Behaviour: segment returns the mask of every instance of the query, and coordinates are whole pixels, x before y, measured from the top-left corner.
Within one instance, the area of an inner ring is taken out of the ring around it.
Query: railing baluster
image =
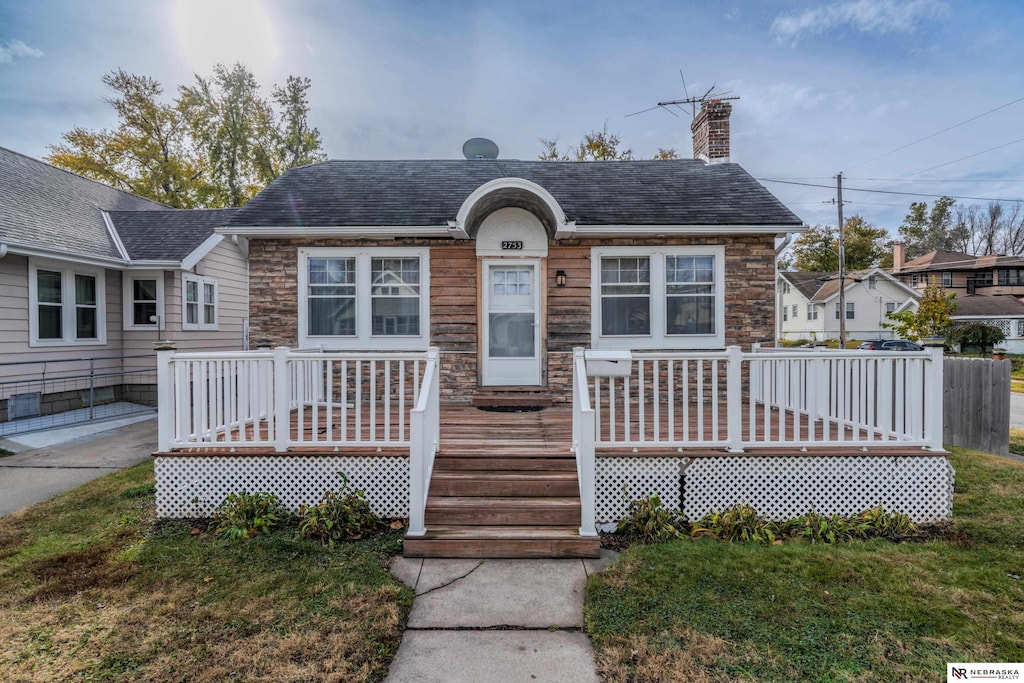
[[[711,361],[712,399],[711,417],[712,427],[712,440],[716,442],[719,441],[719,361],[715,359]]]
[[[676,439],[674,425],[674,397],[675,389],[673,371],[674,360],[668,359],[666,364],[667,366],[666,380],[667,402],[667,423],[668,441],[673,443]]]
[[[690,403],[689,394],[689,360],[683,360],[681,369],[682,389],[682,396],[681,409],[683,425],[683,432],[681,441],[686,442],[691,440],[690,433],[690,412],[689,407]]]
[[[644,374],[644,360],[638,361],[638,412],[638,442],[645,442],[645,428],[646,424],[645,415],[645,388],[646,380]]]
[[[386,443],[391,441],[391,423],[390,419],[391,413],[391,361],[384,360],[384,375],[383,392],[384,408],[383,439]]]

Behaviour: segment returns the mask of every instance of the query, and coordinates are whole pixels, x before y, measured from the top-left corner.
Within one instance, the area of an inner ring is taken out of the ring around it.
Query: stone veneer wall
[[[774,240],[772,235],[749,235],[672,237],[663,239],[569,239],[552,243],[546,265],[547,288],[545,338],[547,353],[546,381],[555,401],[571,401],[572,349],[577,346],[590,347],[590,249],[595,246],[692,245],[725,244],[725,333],[727,345],[737,344],[748,350],[752,343],[772,340],[774,325]],[[478,323],[478,268],[474,241],[455,241],[444,239],[359,240],[357,244],[365,246],[430,246],[430,316],[431,344],[441,348],[441,394],[444,401],[469,402],[477,386]],[[292,347],[297,346],[297,248],[353,246],[353,240],[277,240],[255,239],[250,241],[250,338],[254,346],[261,342]],[[553,281],[558,270],[567,271],[567,287],[556,288]]]

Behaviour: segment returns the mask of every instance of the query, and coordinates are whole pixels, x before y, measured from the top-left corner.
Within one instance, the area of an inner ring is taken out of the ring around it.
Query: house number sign
[[[519,240],[511,241],[513,240],[505,240],[501,242],[501,250],[523,250],[523,241]]]

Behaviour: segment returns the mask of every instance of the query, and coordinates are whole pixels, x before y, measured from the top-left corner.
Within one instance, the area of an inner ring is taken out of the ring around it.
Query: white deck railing
[[[428,365],[434,368],[435,384],[437,352],[338,353],[280,348],[270,351],[251,351],[200,353],[163,350],[158,352],[159,448],[164,451],[201,446],[244,447],[272,447],[280,453],[296,447],[390,446],[408,447],[413,443],[412,412],[420,403],[421,385]]]
[[[428,352],[418,400],[410,415],[411,429],[410,462],[410,524],[408,536],[421,536],[425,534],[425,508],[435,456],[439,449],[440,435],[439,353],[437,348],[431,348]]]
[[[595,435],[596,431],[595,412],[591,406],[588,393],[586,369],[583,350],[578,348],[574,350],[573,371],[573,449],[576,461],[581,503],[581,525],[579,530],[580,536],[597,536],[595,515],[596,497],[595,466]]]
[[[633,352],[628,376],[595,376],[574,385],[574,393],[589,392],[588,404],[593,406],[595,444],[599,447],[660,447],[724,449],[734,453],[761,447],[880,446],[916,446],[942,450],[942,348],[913,352],[772,350],[756,348],[746,354],[736,346],[723,351],[659,353]],[[574,435],[582,428],[583,410],[574,410]],[[574,405],[583,403],[574,395]]]

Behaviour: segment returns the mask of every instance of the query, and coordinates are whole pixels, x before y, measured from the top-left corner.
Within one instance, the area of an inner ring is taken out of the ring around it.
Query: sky
[[[663,107],[633,115],[662,101],[713,91],[733,95],[732,157],[809,224],[836,223],[835,175],[844,173],[844,214],[858,214],[895,234],[912,201],[934,201],[926,195],[957,195],[963,204],[1024,200],[1024,25],[1024,2],[1017,0],[760,0],[592,2],[548,0],[485,1],[171,0],[0,0],[0,145],[40,159],[74,126],[96,129],[117,125],[100,77],[117,68],[160,80],[168,98],[218,63],[242,62],[254,72],[266,96],[291,73],[312,78],[310,122],[320,130],[327,155],[339,159],[460,159],[462,142],[477,135],[496,141],[502,158],[533,159],[543,150],[539,138],[557,138],[563,147],[606,125],[639,158],[649,158],[663,147],[691,157],[690,111]],[[885,194],[861,189],[924,194]]]

